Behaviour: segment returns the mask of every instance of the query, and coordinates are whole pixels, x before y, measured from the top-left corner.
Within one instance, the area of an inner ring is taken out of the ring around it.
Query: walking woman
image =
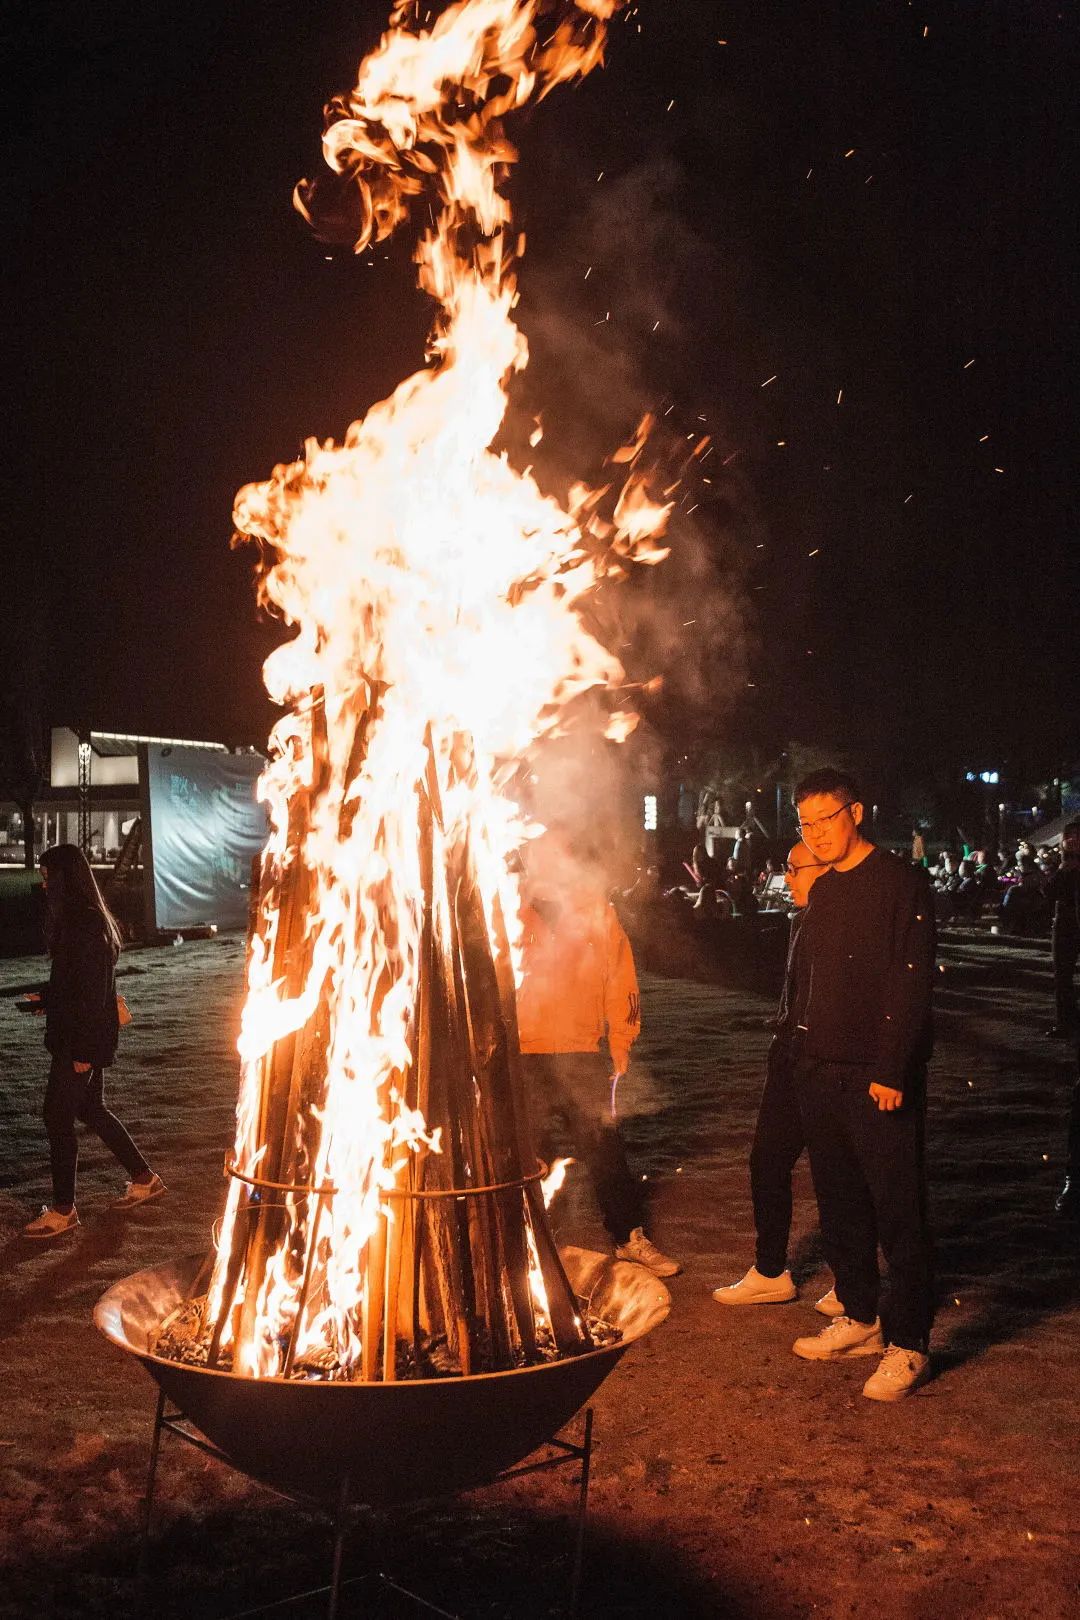
[[[80,1225],[74,1202],[78,1153],[75,1124],[78,1119],[96,1133],[132,1177],[126,1191],[111,1207],[125,1209],[136,1207],[166,1192],[164,1183],[152,1172],[120,1121],[104,1106],[103,1070],[114,1062],[120,1032],[114,970],[120,947],[120,931],[101,895],[86,857],[76,845],[61,844],[44,851],[40,864],[47,904],[46,936],[52,965],[48,985],[30,1001],[38,1002],[46,1020],[45,1045],[52,1058],[43,1111],[50,1149],[54,1201],[23,1229],[27,1237],[48,1240]]]

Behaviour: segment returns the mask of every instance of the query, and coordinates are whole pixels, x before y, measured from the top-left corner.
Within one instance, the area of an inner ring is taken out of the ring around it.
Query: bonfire
[[[532,746],[557,733],[587,694],[601,694],[608,736],[623,737],[633,724],[622,666],[586,627],[588,600],[601,582],[660,559],[668,505],[652,493],[644,460],[648,423],[612,459],[609,483],[556,498],[498,448],[514,377],[527,365],[527,343],[514,321],[521,240],[513,225],[505,187],[517,155],[506,130],[514,111],[602,64],[606,25],[622,0],[460,0],[425,29],[413,4],[397,4],[381,42],[326,110],[323,177],[297,186],[295,203],[317,232],[362,252],[395,230],[418,226],[417,275],[436,306],[426,365],[349,427],[342,443],[308,441],[301,458],[237,495],[236,530],[261,544],[260,597],[294,632],[265,663],[266,689],[281,707],[260,789],[270,815],[239,1043],[241,1080],[226,1206],[204,1284],[158,1330],[156,1354],[252,1377],[381,1381],[518,1368],[589,1349],[612,1333],[570,1290],[545,1214],[545,1167],[537,1164],[521,1077],[515,1014],[518,849],[534,831],[515,796],[516,767]]]

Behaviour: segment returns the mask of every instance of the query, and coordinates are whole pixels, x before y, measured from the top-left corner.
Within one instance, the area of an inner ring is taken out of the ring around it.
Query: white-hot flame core
[[[279,916],[267,915],[250,959],[239,1049],[243,1063],[234,1162],[246,1175],[259,1175],[259,1090],[276,1042],[309,1026],[320,1003],[329,1008],[326,1071],[311,1184],[337,1189],[320,1210],[313,1286],[296,1337],[296,1354],[331,1345],[345,1368],[357,1358],[367,1248],[402,1157],[439,1148],[421,1116],[404,1108],[401,1079],[410,1066],[424,902],[418,846],[419,792],[431,744],[443,797],[442,839],[449,846],[467,830],[490,925],[497,905],[512,926],[518,901],[507,859],[526,833],[517,807],[495,789],[496,766],[557,727],[561,708],[581,693],[622,683],[620,663],[587,631],[577,610],[599,580],[635,555],[652,562],[670,507],[653,499],[632,469],[607,523],[580,489],[568,510],[491,447],[504,421],[509,380],[527,361],[527,346],[511,315],[517,298],[509,206],[501,188],[514,157],[500,115],[600,62],[606,21],[621,0],[576,0],[549,39],[537,39],[538,0],[462,0],[421,33],[401,5],[323,138],[326,162],[355,181],[370,206],[371,234],[388,235],[423,190],[437,208],[417,251],[420,282],[440,306],[427,365],[349,428],[343,444],[308,442],[302,459],[239,492],[236,528],[265,542],[271,562],[262,579],[262,595],[297,633],[265,662],[266,689],[289,710],[275,728],[261,788],[271,819],[268,862],[300,861],[306,870],[308,977],[291,997],[273,973]],[[262,1280],[253,1335],[234,1347],[236,1369],[260,1376],[281,1373],[283,1339],[296,1323],[299,1281],[293,1240],[312,1218],[313,1200],[284,1193],[288,1229]],[[208,1304],[215,1316],[224,1298],[224,1266],[244,1192],[232,1181]],[[325,705],[327,759],[316,766],[310,720],[316,691]],[[474,771],[451,780],[450,752],[462,736],[470,741]],[[307,817],[300,847],[290,850],[290,807],[306,795]],[[370,709],[363,764],[349,766],[356,723]],[[617,713],[611,727],[624,731],[633,720]]]

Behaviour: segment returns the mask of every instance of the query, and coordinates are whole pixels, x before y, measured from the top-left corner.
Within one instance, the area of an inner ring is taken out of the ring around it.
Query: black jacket
[[[792,911],[789,924],[789,936],[784,978],[776,1016],[775,1031],[777,1039],[790,1041],[795,1032],[796,1024],[797,985],[796,978],[797,948],[800,928],[804,918],[804,908]]]
[[[778,1065],[790,1071],[796,1056],[796,1026],[797,992],[796,968],[799,931],[805,912],[800,909],[792,912],[784,978],[775,1021],[774,1034],[767,1056],[767,1065],[770,1072]]]
[[[809,1058],[871,1067],[875,1081],[901,1091],[912,1065],[926,1062],[932,1047],[931,1000],[936,942],[932,901],[926,871],[888,853],[877,849],[849,872],[829,871],[815,882],[800,930],[795,958],[795,1010],[800,1052]]]
[[[115,963],[118,954],[99,913],[90,907],[71,913],[53,948],[50,980],[42,992],[46,1018],[45,1045],[51,1054],[103,1068],[114,1063],[119,1033],[115,980]]]
[[[1053,874],[1046,887],[1046,893],[1052,916],[1055,935],[1071,940],[1080,934],[1080,864],[1071,858]]]

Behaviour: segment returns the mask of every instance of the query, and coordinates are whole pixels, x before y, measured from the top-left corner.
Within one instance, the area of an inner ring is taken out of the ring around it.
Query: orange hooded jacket
[[[522,910],[523,979],[516,998],[521,1051],[526,1054],[595,1052],[606,1033],[615,1073],[626,1071],[631,1045],[640,1032],[640,996],[631,947],[612,905],[602,898],[561,894],[558,901],[525,903]]]

